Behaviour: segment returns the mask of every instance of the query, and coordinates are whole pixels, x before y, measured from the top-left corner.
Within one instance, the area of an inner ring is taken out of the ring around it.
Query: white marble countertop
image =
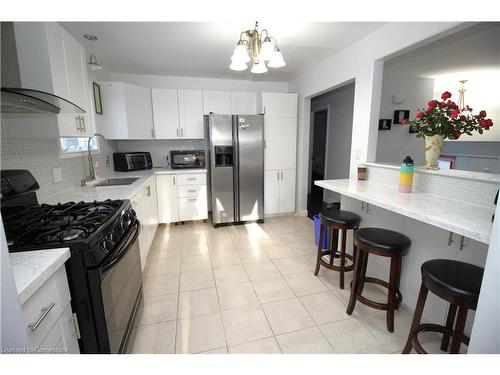
[[[141,177],[136,181],[129,185],[102,186],[93,186],[92,184],[84,187],[76,186],[66,189],[55,194],[44,198],[40,200],[41,203],[54,204],[61,202],[93,201],[95,200],[100,201],[108,199],[132,199],[148,182],[151,177],[155,175],[170,174],[184,174],[207,173],[207,169],[178,169],[152,168],[154,169],[128,172],[115,172],[111,175],[102,178],[101,179],[127,177]]]
[[[500,184],[500,174],[480,172],[461,170],[454,169],[446,170],[429,170],[424,167],[416,166],[415,169],[415,173],[433,174],[446,177],[470,180],[478,181],[496,184]],[[373,167],[391,169],[400,169],[400,164],[367,162],[365,162],[360,164],[360,166]]]
[[[369,203],[397,213],[464,236],[488,244],[490,239],[492,223],[491,218],[494,212],[494,206],[488,207],[445,198],[441,196],[418,192],[404,193],[399,192],[398,186],[369,181],[363,181],[344,179],[330,180],[315,181],[316,185],[343,195]]]
[[[10,258],[19,300],[22,305],[60,268],[70,256],[70,252],[69,248],[59,248],[55,249],[48,249],[33,251],[10,253]]]

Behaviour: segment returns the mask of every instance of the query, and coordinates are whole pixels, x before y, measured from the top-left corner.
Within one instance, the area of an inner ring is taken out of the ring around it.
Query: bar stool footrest
[[[371,300],[363,296],[356,291],[356,299],[360,302],[364,304],[373,308],[385,311],[389,309],[389,303],[382,303]],[[389,290],[389,283],[383,280],[377,278],[371,277],[364,277],[361,281],[361,283],[371,283],[379,285]],[[402,296],[399,290],[396,291],[397,299],[397,308],[402,300]],[[352,286],[352,281],[351,284]]]
[[[348,265],[345,265],[344,270],[345,272],[354,270],[354,259],[352,255],[350,254],[345,254],[345,259],[347,259],[352,263]],[[321,265],[327,268],[332,270],[339,271],[341,270],[340,266],[334,265],[330,265],[328,261],[325,261],[322,257],[320,260]],[[334,257],[335,258],[340,258],[340,253],[337,252]],[[322,256],[326,255],[330,255],[330,253],[326,253]]]
[[[427,323],[425,324],[419,324],[415,330],[411,334],[412,345],[416,353],[421,354],[428,354],[422,346],[418,338],[418,333],[429,332],[434,332],[443,334],[447,334],[453,337],[454,333],[454,329],[450,329],[445,326],[432,323]],[[464,335],[462,342],[467,345],[469,344],[469,338]]]

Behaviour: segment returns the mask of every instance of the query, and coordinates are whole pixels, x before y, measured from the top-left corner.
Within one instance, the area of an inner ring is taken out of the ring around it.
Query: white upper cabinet
[[[297,119],[294,117],[271,117],[266,115],[264,120],[265,122],[264,129],[265,143],[266,141],[264,162],[266,170],[296,169],[296,147]]]
[[[217,114],[231,114],[231,100],[230,91],[203,90],[203,113],[207,116],[210,112]]]
[[[55,23],[33,23],[15,23],[16,44],[21,76],[22,86],[52,93],[75,104],[86,113],[64,113],[56,115],[59,129],[59,137],[84,137],[94,134],[94,126],[91,114],[92,109],[87,71],[85,50],[82,45],[59,25]]]
[[[178,90],[178,95],[180,130],[180,137],[186,139],[203,139],[205,135],[203,113],[203,96],[201,90]]]
[[[276,117],[297,117],[297,94],[293,93],[262,93],[262,112],[266,115]]]
[[[127,116],[128,136],[131,139],[153,139],[154,137],[153,119],[151,101],[151,89],[135,85],[124,84]]]
[[[230,96],[231,107],[230,114],[241,114],[246,115],[253,114],[257,114],[257,92],[241,92],[231,91]]]
[[[98,83],[100,85],[103,110],[103,115],[96,115],[96,123],[98,131],[104,135],[108,139],[154,139],[153,118],[151,103],[151,91],[149,88],[118,82],[111,82],[103,81]]]
[[[152,96],[153,114],[155,134],[155,139],[175,139],[179,138],[179,121],[178,98],[177,89],[152,89]]]

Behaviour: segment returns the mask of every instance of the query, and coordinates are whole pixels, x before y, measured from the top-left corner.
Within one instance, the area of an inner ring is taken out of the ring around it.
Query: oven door
[[[120,353],[124,351],[131,326],[137,307],[138,299],[142,286],[142,275],[138,237],[140,225],[138,220],[131,227],[128,234],[111,257],[104,262],[101,267],[101,292],[110,350],[111,353]]]

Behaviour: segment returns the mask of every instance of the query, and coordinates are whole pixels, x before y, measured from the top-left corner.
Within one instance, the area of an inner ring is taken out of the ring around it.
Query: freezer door
[[[264,122],[263,115],[240,115],[234,117],[235,125],[237,132],[237,153],[238,167],[237,171],[238,179],[237,184],[239,188],[237,198],[239,205],[237,221],[259,220],[264,218]]]
[[[234,210],[234,188],[233,177],[234,173],[233,146],[233,128],[231,115],[211,115],[209,115],[209,120],[211,179],[211,190],[212,218],[213,224],[219,224],[233,222],[235,221]]]

